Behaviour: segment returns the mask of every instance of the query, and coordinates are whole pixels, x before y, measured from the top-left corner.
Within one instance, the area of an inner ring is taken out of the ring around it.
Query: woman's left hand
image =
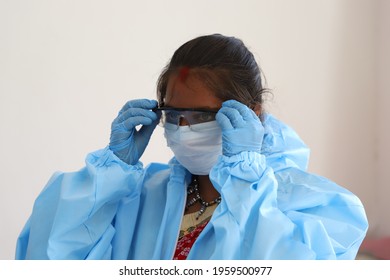
[[[259,118],[254,111],[249,108],[245,105],[235,100],[228,100],[223,103],[221,108],[216,115],[216,119],[222,130],[222,141],[223,155],[228,156],[232,156],[245,151],[252,151],[260,153],[261,151],[262,143],[264,135],[264,128]]]

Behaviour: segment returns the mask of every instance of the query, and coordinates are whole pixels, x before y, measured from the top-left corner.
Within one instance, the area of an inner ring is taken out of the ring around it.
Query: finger
[[[148,118],[149,118],[154,121],[154,120],[158,119],[158,117],[156,113],[152,111],[144,109],[138,108],[130,108],[120,114],[117,118],[116,123],[120,123],[125,121],[130,118],[134,117],[141,116]]]
[[[158,103],[156,100],[144,99],[134,99],[136,100],[131,100],[126,103],[123,107],[122,110],[124,111],[130,108],[135,108],[152,109],[156,107],[157,107]]]
[[[229,120],[233,128],[241,127],[245,124],[244,120],[239,111],[233,108],[223,107],[219,110],[218,114],[219,113],[225,115]]]
[[[150,125],[155,121],[150,118],[142,116],[134,116],[136,117],[131,117],[122,122],[121,123],[123,127],[127,130],[131,130],[135,128],[136,126],[141,125]]]
[[[158,120],[154,121],[151,121],[153,122],[149,125],[143,125],[139,131],[139,134],[143,136],[141,137],[146,137],[143,139],[147,139],[149,140],[152,134],[158,123]]]
[[[258,117],[255,113],[254,111],[244,104],[239,102],[235,100],[227,100],[229,101],[225,101],[222,105],[223,107],[227,107],[236,109],[241,115],[244,120],[258,119]]]
[[[233,129],[233,127],[231,123],[229,118],[222,112],[219,111],[216,115],[216,120],[220,126],[222,130],[226,130]]]

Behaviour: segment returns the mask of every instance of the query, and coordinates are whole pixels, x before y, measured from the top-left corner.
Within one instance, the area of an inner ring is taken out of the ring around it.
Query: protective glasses
[[[161,116],[159,125],[166,129],[173,130],[177,130],[179,126],[188,125],[192,130],[196,130],[202,127],[196,125],[208,122],[214,121],[218,110],[199,109],[189,108],[158,107],[152,111],[161,111]]]

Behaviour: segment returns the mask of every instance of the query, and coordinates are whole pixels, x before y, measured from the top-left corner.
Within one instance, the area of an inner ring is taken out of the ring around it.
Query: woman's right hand
[[[116,156],[128,164],[132,165],[136,164],[144,152],[146,147],[155,128],[159,121],[159,116],[151,110],[157,107],[158,104],[156,100],[140,99],[128,101],[123,107],[116,118],[112,123],[111,128],[110,142],[109,146]],[[142,126],[138,131],[135,127],[142,124]]]

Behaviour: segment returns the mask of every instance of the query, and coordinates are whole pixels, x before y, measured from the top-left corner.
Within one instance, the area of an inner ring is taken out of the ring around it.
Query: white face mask
[[[171,130],[168,126],[176,126],[171,124],[167,123],[164,132],[168,147],[170,147],[179,163],[185,167],[188,171],[195,175],[208,175],[211,169],[216,163],[219,157],[222,153],[222,131],[216,120],[210,122],[192,125],[192,128],[197,127],[195,131],[188,126],[180,126],[176,129]]]

